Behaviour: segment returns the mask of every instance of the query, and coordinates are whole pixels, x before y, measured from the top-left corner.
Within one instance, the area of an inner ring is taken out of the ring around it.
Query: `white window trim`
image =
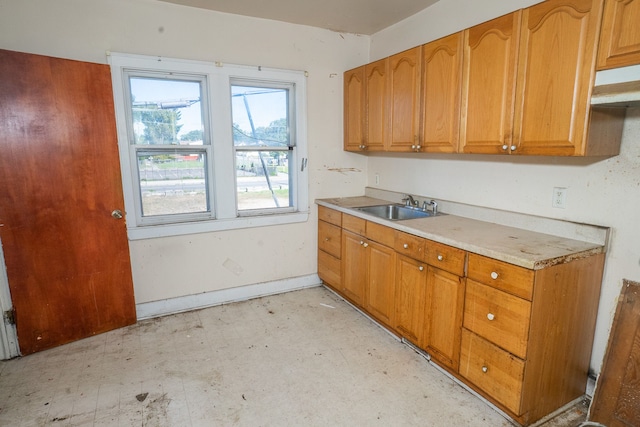
[[[107,56],[111,69],[118,140],[128,235],[130,240],[144,239],[188,234],[305,222],[309,216],[307,151],[306,100],[306,73],[302,71],[285,70],[253,66],[247,66],[107,52]],[[127,132],[127,114],[125,106],[125,80],[124,73],[127,69],[207,75],[209,124],[213,166],[210,179],[211,198],[215,219],[176,223],[149,225],[138,224],[136,210],[136,168]],[[230,85],[232,79],[272,82],[286,82],[295,84],[296,126],[296,147],[290,168],[296,168],[296,183],[294,199],[297,203],[295,211],[288,213],[261,214],[253,216],[238,216],[236,198],[234,149],[232,139],[231,94]]]

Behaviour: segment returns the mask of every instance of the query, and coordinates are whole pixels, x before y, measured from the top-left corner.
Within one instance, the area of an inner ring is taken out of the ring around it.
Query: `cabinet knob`
[[[502,146],[502,148],[505,152],[508,148],[508,144],[507,146],[506,144]]]
[[[328,237],[327,237],[323,240],[326,242],[327,242],[331,239]]]
[[[437,260],[442,261],[443,261],[444,258],[443,255],[438,255],[437,258]]]
[[[487,314],[487,318],[490,322],[491,321],[495,319],[495,315],[493,313],[489,313]]]
[[[493,271],[490,275],[493,280],[494,278],[494,280],[498,278],[498,276],[499,276],[497,272]]]
[[[419,268],[419,271],[423,271],[424,269],[424,267],[423,266],[419,266],[418,270]]]
[[[369,246],[369,244],[365,242],[363,245],[365,248]]]
[[[513,144],[510,148],[511,151],[515,151],[517,147],[514,145]]]
[[[414,149],[416,149],[416,145],[412,145],[411,148],[412,149],[416,150]]]
[[[482,366],[482,372],[487,373],[488,371],[488,367],[486,366]]]
[[[409,246],[406,242],[404,245],[403,243],[403,248],[408,249]]]
[[[361,240],[359,243],[361,245],[365,244],[363,243],[365,242]]]

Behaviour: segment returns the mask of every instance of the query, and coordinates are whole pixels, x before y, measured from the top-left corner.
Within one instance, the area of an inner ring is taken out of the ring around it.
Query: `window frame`
[[[189,60],[109,52],[108,59],[111,69],[116,120],[128,235],[132,240],[216,231],[304,222],[309,218],[306,124],[306,72],[300,71]],[[196,213],[142,217],[137,157],[137,151],[172,150],[175,145],[157,146],[132,144],[129,122],[131,113],[128,75],[145,75],[165,73],[179,77],[203,76],[202,98],[204,137],[203,146],[191,146],[201,150],[208,150],[206,170],[210,212],[205,215]],[[295,145],[289,169],[294,172],[293,207],[285,210],[277,209],[243,210],[241,215],[237,208],[237,192],[231,106],[231,84],[238,81],[258,84],[293,85],[294,110],[291,118],[296,124],[290,128]]]

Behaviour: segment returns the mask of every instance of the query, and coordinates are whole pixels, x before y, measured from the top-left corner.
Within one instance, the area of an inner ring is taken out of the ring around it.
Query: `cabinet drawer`
[[[366,228],[366,220],[347,214],[342,214],[342,228],[353,232],[362,236],[366,235],[365,234]]]
[[[341,228],[323,221],[318,221],[318,248],[323,251],[328,253],[339,259],[341,255]]]
[[[524,362],[487,341],[463,328],[462,333],[460,364],[460,374],[484,391],[515,414],[521,415],[521,397],[524,369]]]
[[[477,281],[502,290],[525,299],[531,300],[533,293],[534,271],[524,268],[478,255],[470,253],[468,264],[468,277]]]
[[[425,260],[427,264],[431,265],[459,276],[464,276],[464,266],[466,251],[431,241],[427,241],[425,250],[426,254]]]
[[[367,238],[380,243],[384,245],[389,247],[393,247],[395,239],[395,234],[394,230],[388,227],[376,223],[370,222],[366,222],[366,234]]]
[[[341,260],[323,251],[318,251],[318,276],[326,283],[337,290],[340,290],[342,282],[341,277]]]
[[[342,213],[333,209],[328,208],[323,206],[318,206],[318,219],[335,225],[341,228],[342,224]]]
[[[425,239],[413,235],[398,231],[395,231],[395,237],[394,248],[396,252],[417,260],[424,260]]]
[[[463,326],[502,348],[524,359],[526,355],[531,307],[531,303],[525,300],[493,288],[468,279],[466,288]]]

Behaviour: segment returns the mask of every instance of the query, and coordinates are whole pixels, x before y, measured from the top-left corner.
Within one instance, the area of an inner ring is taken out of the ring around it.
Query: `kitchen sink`
[[[404,220],[422,218],[435,216],[433,213],[409,206],[398,204],[387,204],[383,205],[378,205],[354,208],[358,211],[385,219],[390,220]]]

